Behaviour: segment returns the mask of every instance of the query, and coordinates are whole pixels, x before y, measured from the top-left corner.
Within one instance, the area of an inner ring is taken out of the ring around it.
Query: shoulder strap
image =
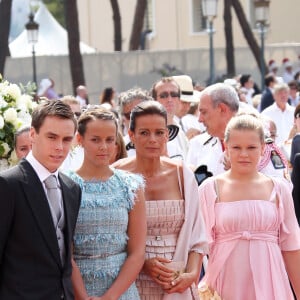
[[[214,186],[217,197],[216,202],[219,202],[220,197],[219,192],[219,188],[216,177],[214,181]]]
[[[183,191],[182,187],[182,183],[180,173],[180,169],[178,164],[177,166],[177,173],[178,181],[180,192],[182,199],[184,199]]]

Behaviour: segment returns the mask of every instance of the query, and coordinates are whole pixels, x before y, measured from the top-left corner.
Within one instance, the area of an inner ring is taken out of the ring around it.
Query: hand
[[[188,288],[195,282],[195,278],[189,273],[180,273],[178,277],[174,279],[170,282],[169,283],[168,287],[164,289],[165,292],[169,294],[174,293],[182,293]]]
[[[201,131],[195,128],[191,128],[187,130],[186,135],[189,140],[194,137],[202,133],[201,132]]]
[[[169,260],[164,258],[158,257],[154,257],[156,258],[146,259],[145,261],[143,269],[146,274],[152,278],[152,280],[159,284],[164,289],[170,287],[170,282],[177,276],[175,272],[171,269],[170,269],[164,264],[172,261]]]

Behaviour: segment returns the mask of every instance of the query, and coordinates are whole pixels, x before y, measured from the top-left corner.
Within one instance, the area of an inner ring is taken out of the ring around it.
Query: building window
[[[207,29],[207,24],[206,20],[203,16],[202,7],[202,0],[191,0],[191,6],[192,12],[191,17],[192,15],[192,33],[196,33],[201,32]]]

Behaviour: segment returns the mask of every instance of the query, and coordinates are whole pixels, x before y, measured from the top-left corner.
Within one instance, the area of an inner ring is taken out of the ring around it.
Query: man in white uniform
[[[201,93],[199,107],[199,121],[203,123],[206,127],[207,132],[199,135],[190,140],[190,144],[186,162],[197,168],[201,165],[206,165],[208,170],[215,175],[224,172],[224,163],[226,163],[226,159],[223,152],[224,150],[223,144],[225,128],[230,119],[236,114],[239,108],[239,98],[237,93],[234,88],[229,85],[222,83],[218,83],[205,88]]]

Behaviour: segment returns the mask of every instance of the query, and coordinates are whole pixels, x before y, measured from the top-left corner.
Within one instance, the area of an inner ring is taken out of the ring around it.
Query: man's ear
[[[37,135],[36,130],[32,127],[31,126],[29,134],[30,136],[31,143],[33,143],[36,135],[36,133]]]
[[[223,103],[219,103],[218,106],[219,107],[221,112],[223,113],[228,111],[228,106],[227,105]]]

